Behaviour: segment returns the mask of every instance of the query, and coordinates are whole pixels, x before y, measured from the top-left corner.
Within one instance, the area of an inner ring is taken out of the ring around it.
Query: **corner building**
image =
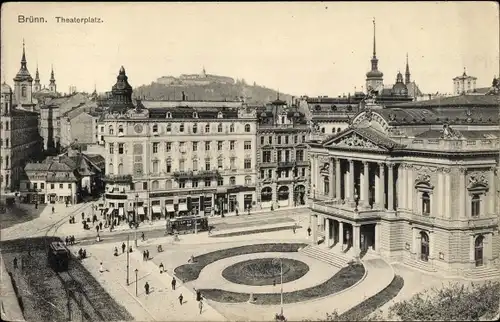
[[[137,220],[179,216],[191,213],[203,215],[233,212],[255,207],[255,190],[257,177],[256,166],[256,139],[257,123],[256,112],[248,109],[239,102],[189,101],[137,101],[135,107],[131,100],[132,91],[122,66],[113,90],[109,110],[104,114],[99,124],[100,144],[105,144],[106,174],[106,205],[108,214],[114,211],[121,215],[127,213],[129,218],[138,216]]]
[[[482,277],[493,274],[498,277],[500,265],[499,204],[499,162],[500,134],[497,95],[485,96],[464,95],[445,99],[403,104],[386,108],[370,103],[352,119],[348,128],[322,141],[311,142],[312,186],[316,191],[312,203],[311,225],[314,244],[323,235],[326,247],[358,257],[368,252],[374,252],[393,261],[398,261],[423,270],[454,276],[459,275]]]

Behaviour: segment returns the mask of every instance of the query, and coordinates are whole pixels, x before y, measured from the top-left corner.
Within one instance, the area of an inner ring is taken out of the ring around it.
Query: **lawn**
[[[284,303],[295,303],[324,297],[344,290],[356,284],[364,276],[365,270],[363,264],[351,264],[341,270],[331,278],[321,284],[305,289],[283,293],[283,299]],[[200,289],[202,295],[208,299],[224,303],[239,303],[249,301],[250,293],[241,293],[226,291],[218,289]],[[260,304],[275,305],[280,303],[281,297],[280,293],[265,293],[261,294],[254,294],[254,304]]]
[[[222,272],[222,276],[227,280],[234,283],[239,284],[259,286],[266,285],[279,284],[281,280],[281,263],[273,258],[261,258],[259,259],[253,259],[237,263],[226,268]],[[306,274],[309,270],[309,266],[301,261],[285,258],[282,259],[283,271],[283,284],[300,278]]]
[[[301,243],[270,243],[266,244],[260,244],[243,246],[225,249],[203,254],[194,258],[195,262],[179,266],[174,269],[174,272],[177,277],[186,283],[197,279],[202,269],[206,266],[216,261],[235,256],[247,254],[267,252],[296,252],[301,248],[307,246],[307,244]]]
[[[6,213],[0,215],[0,228],[3,229],[8,228],[14,225],[32,220],[39,217],[41,213],[47,205],[42,204],[38,205],[37,210],[33,204],[22,204],[16,203],[10,206],[6,206]]]
[[[298,229],[302,227],[301,226],[297,226],[293,225],[284,226],[280,227],[264,228],[258,228],[250,230],[234,232],[217,234],[210,237],[230,237],[246,235],[253,234],[270,232],[286,230],[291,230],[294,226]]]

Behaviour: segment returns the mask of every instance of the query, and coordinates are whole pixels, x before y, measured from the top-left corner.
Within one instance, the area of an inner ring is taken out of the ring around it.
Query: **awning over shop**
[[[138,214],[141,215],[145,215],[145,212],[144,207],[138,207]]]
[[[119,216],[123,216],[124,214],[124,209],[123,208],[119,208]]]
[[[187,209],[187,205],[186,203],[183,203],[179,204],[179,211],[185,211],[189,210]]]
[[[152,205],[152,212],[156,214],[161,214],[161,207],[159,206],[154,205],[153,207]]]
[[[175,212],[174,205],[170,204],[167,204],[166,207],[166,211],[169,212]]]
[[[111,215],[114,209],[115,208],[108,208],[106,215],[107,213],[107,215]]]

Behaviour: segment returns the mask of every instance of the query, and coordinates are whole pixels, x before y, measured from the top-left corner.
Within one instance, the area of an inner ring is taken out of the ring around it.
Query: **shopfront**
[[[157,219],[161,219],[162,215],[162,211],[160,203],[160,200],[155,200],[151,202],[153,203],[152,204],[151,208],[152,212],[152,218],[153,220]]]

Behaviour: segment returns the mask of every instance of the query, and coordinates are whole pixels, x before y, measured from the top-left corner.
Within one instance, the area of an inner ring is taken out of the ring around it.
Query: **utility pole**
[[[282,258],[280,258],[281,278],[281,316],[283,316],[283,265]]]
[[[129,241],[130,237],[128,234],[127,239],[127,246],[126,250],[127,254],[127,274],[126,281],[128,287],[129,285]]]

